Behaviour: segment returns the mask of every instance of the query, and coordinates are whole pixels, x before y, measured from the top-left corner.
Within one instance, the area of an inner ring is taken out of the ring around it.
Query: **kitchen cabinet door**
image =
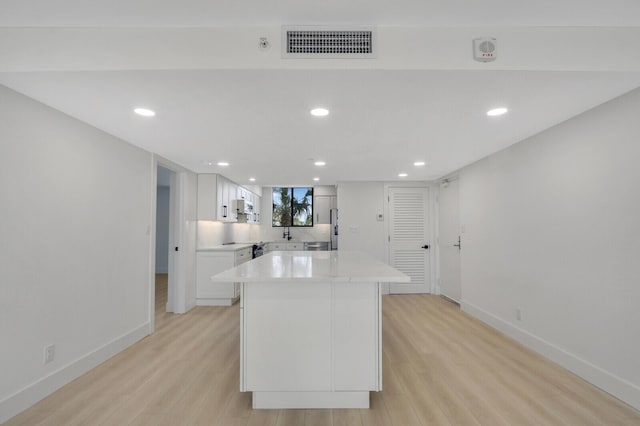
[[[227,219],[229,211],[228,198],[226,183],[224,178],[220,176],[217,182],[217,207],[216,205],[217,212],[217,216],[218,220],[224,221]]]
[[[314,225],[321,224],[329,224],[330,222],[331,196],[316,196],[314,202],[313,208],[315,217],[314,218]]]
[[[288,246],[287,243],[273,242],[272,242],[268,244],[269,250],[270,251],[284,251],[288,250]]]
[[[197,197],[197,220],[220,220],[219,210],[218,207],[220,204],[220,194],[218,182],[218,175],[214,174],[198,174]]]
[[[234,251],[205,251],[196,253],[196,304],[202,306],[229,306],[233,304],[239,295],[239,283],[229,282],[213,282],[210,277],[233,267],[249,261],[252,257],[252,247],[248,247],[243,249]]]
[[[232,202],[236,197],[237,186],[227,179],[220,175],[218,175],[217,184],[217,206],[218,220],[225,222],[237,222],[235,211],[234,212]]]
[[[261,209],[261,197],[257,195],[255,195],[254,200],[254,221],[256,224],[260,224],[261,220],[260,221]]]
[[[238,193],[238,185],[226,179],[227,185],[227,196],[228,200],[229,212],[226,222],[237,222],[237,213],[234,209],[234,203],[233,201],[237,199]]]
[[[196,256],[196,294],[199,304],[208,304],[201,301],[208,300],[225,299],[229,300],[235,298],[235,286],[233,282],[228,283],[212,282],[210,277],[231,268],[235,265],[234,252],[199,252]]]

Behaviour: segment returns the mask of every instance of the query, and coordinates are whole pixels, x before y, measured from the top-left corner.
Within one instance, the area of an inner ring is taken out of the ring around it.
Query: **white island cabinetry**
[[[318,251],[312,252],[285,251],[273,252],[213,277],[214,281],[234,280],[241,282],[241,332],[240,391],[253,392],[253,408],[367,408],[369,404],[369,391],[382,391],[381,282],[407,282],[410,278],[393,268],[362,253],[354,252]]]

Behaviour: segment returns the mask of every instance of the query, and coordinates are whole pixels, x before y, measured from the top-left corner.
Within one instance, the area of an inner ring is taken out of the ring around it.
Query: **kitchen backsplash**
[[[274,228],[267,224],[256,225],[232,223],[226,223],[215,221],[197,221],[197,249],[204,249],[230,242],[239,242],[241,243],[263,241],[267,242],[272,241],[287,241],[282,238],[284,228]],[[331,237],[331,225],[326,225],[322,224],[310,228],[296,227],[290,227],[291,238],[292,237],[291,241],[330,241]]]
[[[292,227],[288,228],[292,237],[291,241],[330,241],[331,237],[330,233],[331,225],[325,224],[317,225],[311,227]],[[282,239],[284,228],[274,228],[268,225],[260,225],[260,239],[263,241],[286,241],[286,238]]]
[[[215,221],[198,221],[197,234],[197,248],[202,249],[230,242],[254,242],[260,240],[259,226],[255,225],[233,223],[232,224]]]

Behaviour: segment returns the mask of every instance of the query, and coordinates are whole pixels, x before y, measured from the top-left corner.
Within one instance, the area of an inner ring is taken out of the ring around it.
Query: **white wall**
[[[463,169],[460,176],[460,200],[462,236],[462,290],[463,308],[527,344],[637,408],[640,408],[640,186],[640,89],[605,104]],[[523,321],[516,321],[516,308],[522,308]]]
[[[3,276],[0,291],[0,365],[2,369],[0,384],[0,423],[44,396],[148,333],[150,237],[153,168],[150,154],[0,85],[0,270]],[[43,365],[43,347],[55,343],[55,361]]]
[[[385,208],[385,184],[381,182],[339,182],[338,187],[338,206],[339,228],[338,245],[340,250],[356,250],[365,252],[382,261],[388,261],[386,213]],[[378,213],[385,214],[384,221],[378,221],[376,216]]]

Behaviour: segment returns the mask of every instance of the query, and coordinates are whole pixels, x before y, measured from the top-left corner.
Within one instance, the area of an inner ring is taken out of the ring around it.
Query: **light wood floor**
[[[170,313],[166,312],[166,307],[168,299],[168,274],[156,274],[155,283],[155,331],[157,332],[163,329],[175,315]]]
[[[291,425],[296,426],[329,425],[341,426],[392,425],[640,425],[640,413],[563,369],[526,349],[460,311],[458,307],[436,296],[423,295],[385,296],[383,302],[383,392],[372,393],[370,410],[251,410],[251,395],[238,392],[239,348],[239,304],[229,307],[198,307],[184,315],[165,314],[161,297],[156,298],[162,305],[158,312],[156,332],[96,368],[9,421],[8,425],[244,425]]]

